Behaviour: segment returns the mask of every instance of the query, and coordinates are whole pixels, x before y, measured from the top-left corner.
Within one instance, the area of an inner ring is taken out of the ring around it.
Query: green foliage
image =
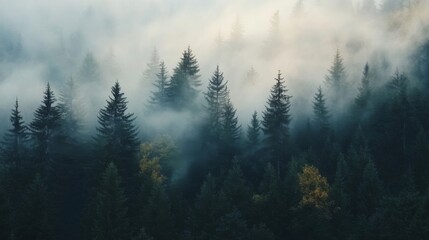
[[[361,183],[359,187],[359,210],[360,214],[365,215],[363,216],[369,217],[376,209],[379,205],[380,200],[382,195],[382,184],[380,180],[375,166],[373,161],[369,160],[367,163],[363,172],[362,179]]]

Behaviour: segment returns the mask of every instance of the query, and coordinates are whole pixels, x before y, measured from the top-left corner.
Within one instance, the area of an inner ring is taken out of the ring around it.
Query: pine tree
[[[265,135],[265,145],[268,150],[271,157],[276,163],[278,176],[280,175],[280,163],[285,160],[288,141],[289,129],[289,124],[291,120],[290,112],[290,100],[291,96],[287,95],[287,90],[284,84],[284,78],[281,77],[281,73],[280,70],[276,79],[276,84],[272,87],[270,96],[267,103],[266,109],[263,113],[262,128]]]
[[[46,89],[44,93],[44,98],[40,107],[35,111],[34,116],[34,120],[30,124],[31,135],[35,145],[36,157],[37,164],[39,168],[42,172],[42,175],[51,167],[54,160],[57,149],[55,149],[58,143],[58,138],[61,137],[60,131],[61,115],[60,109],[55,105],[56,99],[53,92],[50,87],[49,82]]]
[[[222,150],[229,158],[233,157],[233,156],[236,151],[236,143],[240,137],[241,131],[241,127],[238,123],[238,118],[236,115],[236,110],[233,106],[228,96],[226,99],[225,105],[223,106],[222,117],[223,122],[222,123],[221,140]]]
[[[234,23],[233,24],[230,36],[229,42],[230,52],[239,51],[243,48],[244,41],[243,34],[244,30],[243,26],[239,17],[237,16]]]
[[[326,83],[333,92],[335,97],[334,101],[338,101],[343,96],[339,95],[344,92],[346,85],[346,74],[342,56],[341,57],[340,52],[337,48],[336,54],[335,54],[333,63],[329,70],[328,69],[329,74],[325,77],[325,81]]]
[[[4,163],[10,166],[19,167],[25,159],[25,157],[27,150],[27,144],[29,139],[28,130],[23,121],[23,118],[19,110],[18,99],[16,99],[15,105],[10,117],[10,121],[12,124],[12,128],[8,130],[4,137],[2,144],[1,153],[1,157]]]
[[[371,94],[370,83],[370,71],[368,63],[367,62],[364,68],[363,75],[361,81],[361,85],[358,89],[358,94],[355,100],[356,105],[357,105],[360,107],[364,107],[367,105],[369,98]]]
[[[126,216],[127,212],[126,201],[122,187],[120,177],[114,163],[109,163],[103,174],[100,189],[97,194],[96,205],[96,214],[93,227],[93,235],[94,239],[113,240],[124,240],[129,239],[130,232],[129,231],[129,223]]]
[[[80,135],[83,127],[82,118],[83,117],[81,100],[79,94],[78,88],[74,79],[70,78],[66,83],[64,88],[59,98],[59,102],[58,107],[61,113],[62,118],[61,125],[62,130],[64,135],[68,137],[72,141],[76,141],[80,139]]]
[[[210,80],[205,94],[205,98],[207,102],[207,106],[206,106],[208,118],[207,121],[207,130],[209,133],[209,138],[215,141],[219,141],[221,137],[222,129],[223,115],[224,107],[226,103],[226,99],[228,94],[227,85],[226,87],[227,82],[224,81],[223,73],[219,69],[218,65]]]
[[[314,123],[313,127],[314,126],[318,129],[319,133],[326,135],[330,128],[329,123],[329,113],[327,108],[325,104],[325,98],[321,87],[319,86],[316,93],[314,97],[313,105]]]
[[[168,78],[168,73],[164,62],[162,60],[158,67],[158,73],[156,73],[156,79],[153,85],[154,85],[156,90],[153,92],[151,97],[149,101],[151,109],[159,111],[163,109],[166,105],[168,100],[167,90],[169,85]]]
[[[250,125],[248,125],[247,132],[247,142],[248,146],[252,149],[258,148],[260,141],[260,137],[261,125],[259,120],[257,116],[257,112],[255,111],[252,115],[251,122],[250,120]]]
[[[125,180],[133,176],[133,174],[137,169],[137,164],[136,155],[138,148],[137,130],[133,123],[135,119],[134,114],[130,113],[127,113],[127,101],[118,82],[117,81],[111,89],[112,96],[107,101],[107,106],[100,110],[98,118],[99,125],[97,128],[98,133],[96,138],[98,146],[103,152],[103,159],[105,162],[101,164],[101,167],[105,167],[107,162],[112,162],[118,167],[120,175]]]
[[[158,72],[159,74],[159,69],[160,65],[162,62],[160,64],[160,60],[158,52],[156,48],[153,49],[150,60],[147,64],[146,69],[143,74],[143,80],[153,82],[151,81],[156,81],[156,79],[159,79]]]
[[[101,73],[99,65],[97,61],[92,53],[88,52],[85,56],[85,57],[82,63],[79,74],[79,80],[86,83],[93,82],[99,82],[101,79]]]
[[[224,180],[223,185],[221,189],[221,194],[227,201],[227,209],[231,210],[234,208],[238,208],[241,212],[245,212],[249,206],[250,198],[250,191],[244,178],[242,170],[236,158],[235,160],[234,158],[232,166],[229,170]]]
[[[199,78],[199,68],[197,60],[193,54],[189,46],[183,53],[181,60],[176,67],[171,78],[167,93],[168,93],[169,104],[174,108],[178,110],[182,110],[191,108],[195,104],[194,102],[196,98],[198,93],[198,89],[201,85]]]

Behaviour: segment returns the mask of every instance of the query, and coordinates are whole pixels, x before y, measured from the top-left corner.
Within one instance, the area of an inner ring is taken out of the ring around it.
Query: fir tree
[[[320,86],[319,86],[316,93],[314,97],[313,106],[314,121],[314,125],[312,126],[316,126],[319,132],[319,133],[326,134],[329,130],[330,126],[329,125],[329,113],[327,108],[325,104],[325,99],[324,95]]]
[[[146,81],[156,81],[156,79],[159,79],[158,72],[159,74],[159,69],[160,65],[162,62],[160,64],[160,60],[158,52],[156,48],[153,49],[150,60],[147,64],[146,69],[143,74],[143,80]]]
[[[129,231],[128,219],[126,217],[127,212],[126,201],[122,187],[120,177],[114,163],[109,163],[102,177],[102,181],[97,195],[96,204],[96,214],[93,227],[93,235],[94,239],[113,240],[124,240],[129,239],[130,232]]]
[[[186,51],[184,51],[180,61],[174,70],[170,82],[167,93],[168,93],[169,104],[174,108],[178,110],[188,109],[193,106],[198,93],[198,89],[201,85],[199,78],[199,68],[197,60],[193,54],[189,46]]]
[[[360,107],[365,107],[367,104],[371,93],[370,84],[370,71],[368,63],[367,62],[364,68],[363,75],[361,81],[361,85],[358,89],[358,94],[355,100],[355,103]]]
[[[137,169],[137,164],[136,155],[138,148],[137,130],[133,123],[135,119],[134,114],[130,113],[127,113],[127,101],[118,82],[117,81],[111,89],[112,96],[107,101],[107,106],[99,111],[98,121],[99,125],[97,128],[98,133],[96,138],[98,145],[103,152],[103,159],[105,163],[101,163],[101,167],[105,166],[107,162],[112,162],[118,167],[120,175],[125,180],[133,176],[133,174]]]
[[[287,95],[287,90],[284,83],[280,70],[276,79],[276,84],[272,87],[270,96],[267,103],[266,109],[263,113],[262,128],[265,135],[265,145],[268,150],[271,157],[276,163],[278,176],[280,175],[280,163],[285,160],[288,141],[289,129],[289,124],[291,120],[290,112],[290,100],[291,96]]]
[[[45,169],[51,167],[54,160],[55,151],[56,151],[55,147],[58,143],[57,139],[61,136],[60,131],[61,113],[59,108],[55,105],[56,99],[53,92],[50,87],[49,82],[46,89],[44,93],[44,98],[40,107],[35,111],[34,116],[34,120],[30,124],[31,135],[35,146],[37,164],[43,173],[48,169]]]
[[[236,150],[236,143],[240,137],[241,131],[241,127],[238,123],[238,118],[236,115],[236,110],[233,106],[228,96],[225,103],[223,107],[222,115],[222,119],[221,144],[224,146],[222,151],[231,157],[233,156]]]
[[[247,132],[247,140],[248,146],[252,149],[258,148],[260,141],[260,137],[261,125],[259,120],[257,116],[257,112],[255,111],[252,115],[251,122],[250,120],[250,125],[248,125]]]
[[[8,130],[4,137],[2,144],[1,153],[1,157],[5,164],[11,166],[20,167],[25,158],[27,147],[27,143],[29,139],[27,128],[22,120],[23,118],[19,109],[18,102],[17,98],[13,109],[10,117],[10,121],[12,124],[12,128]]]
[[[59,102],[58,107],[61,113],[62,119],[61,124],[62,130],[64,135],[68,137],[70,140],[75,141],[79,140],[81,132],[83,126],[81,118],[82,118],[82,106],[80,97],[79,92],[74,79],[70,78],[66,83],[64,88],[59,98]]]
[[[158,73],[156,73],[156,79],[153,85],[154,85],[156,90],[152,93],[151,99],[149,100],[150,106],[151,109],[156,110],[161,110],[166,106],[168,99],[167,90],[169,85],[168,80],[168,73],[165,64],[162,60],[158,68]]]
[[[226,103],[226,99],[228,94],[227,85],[226,87],[227,82],[224,81],[223,73],[219,69],[218,65],[209,82],[205,96],[207,102],[207,106],[206,106],[208,118],[207,121],[207,129],[209,133],[209,138],[215,141],[219,141],[221,137],[222,129],[223,115],[224,107]]]
[[[326,83],[333,92],[335,97],[334,102],[335,102],[341,99],[342,95],[338,95],[343,93],[345,89],[346,85],[346,74],[342,56],[341,57],[340,52],[337,48],[336,54],[335,54],[333,63],[329,70],[328,69],[329,74],[325,77],[325,81]]]

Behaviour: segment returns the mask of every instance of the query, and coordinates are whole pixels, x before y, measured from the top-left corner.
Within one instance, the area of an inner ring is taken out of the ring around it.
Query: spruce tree
[[[251,122],[250,120],[250,125],[248,125],[247,132],[247,142],[248,146],[252,149],[258,148],[260,141],[260,137],[261,125],[259,120],[257,116],[257,112],[255,111],[252,115]]]
[[[325,102],[326,101],[321,87],[319,86],[316,93],[314,97],[313,106],[314,122],[313,126],[315,126],[319,132],[320,133],[326,135],[330,128],[329,123],[329,113],[327,108]]]
[[[12,124],[12,126],[4,136],[2,144],[1,153],[1,157],[3,161],[6,165],[16,167],[20,167],[24,160],[27,150],[27,144],[29,139],[28,130],[24,123],[23,118],[19,110],[18,99],[16,99],[15,105],[13,109],[10,117],[10,121]]]
[[[228,158],[233,157],[237,149],[236,145],[241,133],[241,127],[238,123],[238,118],[236,115],[236,110],[233,106],[228,96],[225,103],[223,107],[222,116],[222,124],[221,141],[222,149],[221,149]]]
[[[279,71],[277,78],[275,78],[276,83],[274,85],[271,90],[271,94],[267,103],[266,109],[263,113],[262,128],[266,138],[264,139],[265,145],[269,153],[269,155],[276,164],[278,177],[280,174],[280,163],[286,159],[286,151],[288,143],[289,129],[289,124],[291,120],[290,112],[290,100],[291,96],[287,94],[287,89],[284,84],[284,78],[281,77],[281,72]]]
[[[122,178],[125,180],[133,176],[137,169],[137,164],[136,155],[138,148],[137,130],[133,123],[135,119],[134,114],[130,113],[127,113],[127,101],[118,82],[116,82],[111,89],[111,95],[107,101],[107,106],[100,110],[98,118],[99,125],[97,128],[98,135],[97,133],[96,139],[98,146],[102,152],[102,162],[100,167],[104,168],[107,162],[113,162],[117,167]]]
[[[183,53],[181,60],[176,67],[173,72],[168,89],[168,95],[169,103],[174,109],[179,110],[189,109],[193,107],[195,103],[194,102],[196,98],[198,93],[198,89],[201,85],[199,78],[199,68],[197,60],[191,50],[189,46]]]
[[[156,48],[154,48],[152,52],[150,60],[147,64],[146,68],[143,74],[143,80],[153,82],[151,81],[156,81],[157,77],[159,80],[159,77],[157,76],[159,72],[159,67],[162,62],[160,62],[160,60],[158,52]]]
[[[116,167],[113,163],[109,163],[102,176],[102,181],[97,194],[96,203],[96,214],[93,223],[93,239],[114,240],[128,240],[130,235],[128,218],[126,217],[127,213],[126,200],[124,194],[121,184],[122,184]]]
[[[223,73],[219,69],[218,65],[209,82],[205,96],[207,103],[206,107],[208,116],[206,126],[208,132],[210,140],[215,141],[219,141],[221,137],[222,129],[223,115],[224,107],[226,103],[226,99],[228,94],[227,85],[226,87],[227,82],[224,81]]]
[[[167,90],[169,85],[168,78],[168,73],[164,62],[162,60],[159,65],[154,84],[156,90],[153,92],[151,97],[149,101],[150,105],[150,109],[153,110],[159,111],[163,109],[166,105],[168,100]]]
[[[358,89],[358,94],[355,100],[356,105],[360,107],[365,107],[367,104],[371,93],[370,84],[370,71],[368,63],[367,62],[364,68],[364,69],[360,87]]]
[[[55,105],[56,99],[53,92],[50,87],[49,82],[44,93],[44,98],[40,107],[35,111],[33,120],[30,124],[31,135],[35,148],[36,159],[39,170],[46,174],[47,168],[52,168],[54,159],[58,149],[54,148],[58,146],[58,141],[61,136],[60,130],[61,118],[61,113],[59,107]]]
[[[64,135],[74,142],[79,140],[83,125],[81,118],[83,114],[81,100],[79,94],[78,88],[74,79],[71,77],[66,83],[63,90],[60,95],[58,107],[61,113],[62,118],[61,125],[62,130]]]
[[[341,55],[339,50],[337,49],[332,65],[328,71],[329,72],[327,76],[325,78],[325,82],[329,88],[334,94],[334,102],[336,102],[341,99],[342,95],[340,94],[343,94],[346,86],[346,74],[345,67],[343,63],[343,59]]]

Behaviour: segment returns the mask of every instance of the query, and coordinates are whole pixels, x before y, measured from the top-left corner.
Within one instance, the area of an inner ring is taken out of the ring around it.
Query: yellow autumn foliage
[[[321,175],[316,167],[308,165],[305,165],[302,170],[302,172],[298,174],[299,187],[301,192],[302,196],[300,203],[301,206],[308,206],[317,208],[324,209],[328,208],[329,204],[329,185],[326,178]]]

